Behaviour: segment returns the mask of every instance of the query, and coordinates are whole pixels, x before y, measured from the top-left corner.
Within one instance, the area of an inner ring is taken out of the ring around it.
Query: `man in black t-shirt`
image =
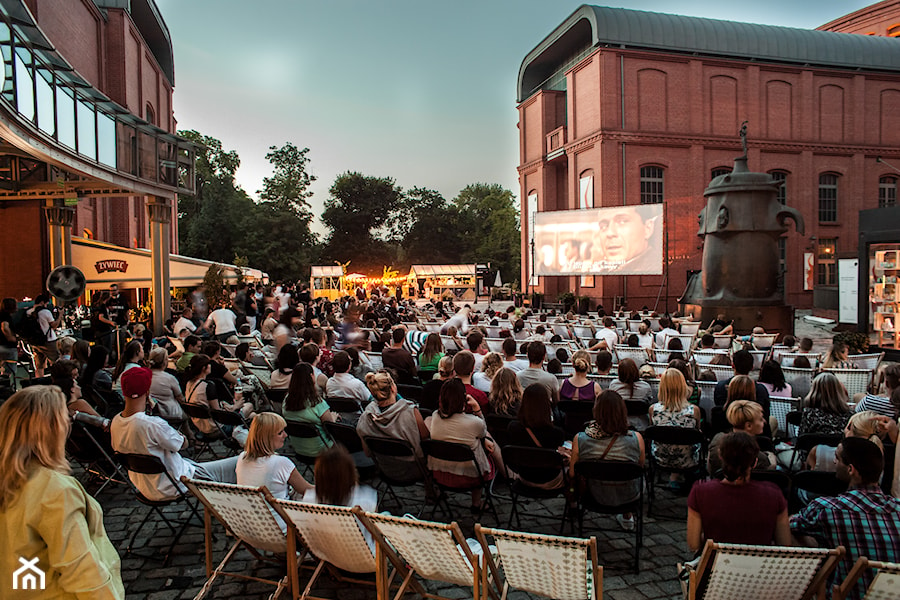
[[[118,285],[114,283],[110,285],[110,296],[107,302],[107,307],[110,319],[114,321],[118,327],[126,327],[129,321],[129,312],[130,308],[128,300],[124,295],[119,292]]]

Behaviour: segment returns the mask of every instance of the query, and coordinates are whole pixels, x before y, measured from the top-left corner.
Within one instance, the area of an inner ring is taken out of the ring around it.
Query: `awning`
[[[124,288],[151,288],[151,251],[147,249],[132,249],[92,240],[72,238],[72,263],[85,274],[88,290],[104,288],[113,283],[118,283]],[[170,286],[175,287],[191,287],[201,284],[209,266],[216,263],[200,259],[171,254],[170,259]],[[237,274],[242,271],[246,282],[263,282],[268,280],[268,276],[260,270],[219,263],[224,269],[224,276],[226,283],[233,284],[237,283]]]
[[[413,265],[410,270],[409,277],[418,279],[432,277],[474,277],[476,272],[475,268],[475,264],[458,264],[454,265]]]
[[[311,266],[311,277],[339,277],[343,276],[343,268],[338,265],[332,266]]]

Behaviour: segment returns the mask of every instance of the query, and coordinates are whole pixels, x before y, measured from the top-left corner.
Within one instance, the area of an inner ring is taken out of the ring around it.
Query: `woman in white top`
[[[266,486],[275,498],[284,499],[299,499],[314,487],[301,476],[290,458],[275,453],[283,446],[287,435],[285,430],[286,422],[279,414],[267,412],[259,414],[252,423],[244,450],[240,455],[236,467],[237,484],[254,487]]]
[[[152,373],[152,380],[149,394],[156,401],[160,416],[183,420],[184,416],[179,403],[184,402],[185,399],[178,381],[176,377],[165,371],[168,361],[168,353],[166,349],[158,347],[151,350],[149,360]]]
[[[488,394],[490,393],[492,380],[495,375],[504,365],[503,358],[499,353],[491,352],[486,355],[482,361],[481,371],[474,373],[472,379],[472,386]]]
[[[279,350],[275,364],[276,368],[271,374],[270,378],[269,389],[280,390],[287,390],[290,382],[293,370],[300,361],[297,347],[291,344],[286,344]]]
[[[216,386],[213,382],[207,379],[211,372],[210,359],[206,355],[199,354],[194,356],[185,372],[188,381],[185,392],[187,402],[193,404],[200,404],[216,410],[229,410],[236,411],[240,410],[245,418],[252,416],[252,406],[244,403],[243,396],[239,391],[236,395],[234,406],[219,399]],[[210,419],[192,418],[194,424],[202,433],[211,434],[217,430],[215,423]],[[222,426],[222,430],[230,434],[229,426]]]

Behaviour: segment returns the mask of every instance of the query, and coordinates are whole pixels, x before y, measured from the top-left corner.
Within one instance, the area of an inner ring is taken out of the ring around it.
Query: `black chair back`
[[[164,463],[157,456],[128,453],[116,453],[116,458],[125,466],[127,470],[142,474],[153,475],[167,473]]]
[[[549,481],[557,477],[560,472],[564,472],[566,465],[565,458],[555,449],[508,445],[502,448],[502,455],[506,467],[516,473],[526,481],[540,482]]]
[[[557,407],[563,416],[563,427],[568,434],[574,435],[584,430],[585,423],[593,419],[593,403],[591,402],[568,400],[558,402]]]
[[[222,425],[227,425],[235,427],[239,426],[248,427],[249,425],[243,417],[238,411],[233,411],[218,409],[210,409],[209,412],[213,420]]]
[[[290,420],[286,420],[285,432],[291,437],[302,438],[322,438],[321,434],[318,428],[314,424]]]
[[[52,378],[49,376],[44,376],[42,377],[36,377],[28,379],[22,380],[20,383],[23,388],[28,387],[35,385],[52,385]]]
[[[366,445],[373,454],[394,457],[415,457],[414,447],[406,440],[392,438],[369,436],[363,437]]]
[[[472,449],[466,445],[452,442],[431,439],[427,440],[422,440],[422,448],[425,455],[450,462],[475,462],[476,458]]]
[[[345,413],[358,413],[361,409],[360,403],[355,399],[351,398],[333,397],[326,397],[325,401],[332,412]]]
[[[756,440],[759,447],[760,451],[765,452],[775,452],[775,445],[773,440],[769,437],[760,435],[755,437]]]
[[[691,445],[702,444],[706,441],[703,434],[699,429],[686,427],[666,426],[651,426],[644,431],[643,435],[645,442],[655,442],[664,444],[681,445]]]
[[[803,451],[807,452],[817,445],[822,445],[836,447],[840,444],[843,436],[839,434],[806,433],[799,435],[795,446],[798,451]]]
[[[626,409],[629,417],[648,417],[649,406],[646,402],[639,400],[625,400]]]
[[[362,441],[356,431],[355,427],[347,424],[335,422],[323,422],[324,428],[336,443],[343,445],[351,454],[364,451]]]
[[[751,471],[751,480],[769,482],[774,484],[779,487],[786,500],[790,498],[791,486],[791,478],[784,472],[772,469],[755,469]]]
[[[189,417],[195,419],[210,419],[212,418],[209,407],[205,405],[186,402],[182,402],[180,405],[184,413]]]
[[[414,385],[399,383],[397,383],[398,394],[405,399],[411,400],[417,403],[421,401],[423,397],[423,386],[419,385]]]
[[[792,482],[792,491],[789,504],[789,509],[792,513],[797,512],[812,499],[822,496],[837,496],[845,492],[848,487],[848,482],[844,482],[837,478],[836,473],[811,470],[795,473]],[[806,498],[801,498],[801,491],[805,492]]]

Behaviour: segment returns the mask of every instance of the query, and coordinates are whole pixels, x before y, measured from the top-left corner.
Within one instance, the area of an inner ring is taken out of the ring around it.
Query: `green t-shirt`
[[[309,457],[315,457],[324,449],[331,446],[333,442],[325,431],[322,425],[321,417],[329,408],[328,403],[321,401],[317,404],[299,411],[283,410],[283,415],[286,420],[314,424],[319,432],[320,437],[316,438],[303,438],[291,437],[291,444],[297,454]]]
[[[432,370],[437,371],[440,360],[444,357],[444,353],[439,353],[434,356],[432,360],[426,363],[423,358],[423,354],[420,353],[418,358],[419,360],[419,370]]]

